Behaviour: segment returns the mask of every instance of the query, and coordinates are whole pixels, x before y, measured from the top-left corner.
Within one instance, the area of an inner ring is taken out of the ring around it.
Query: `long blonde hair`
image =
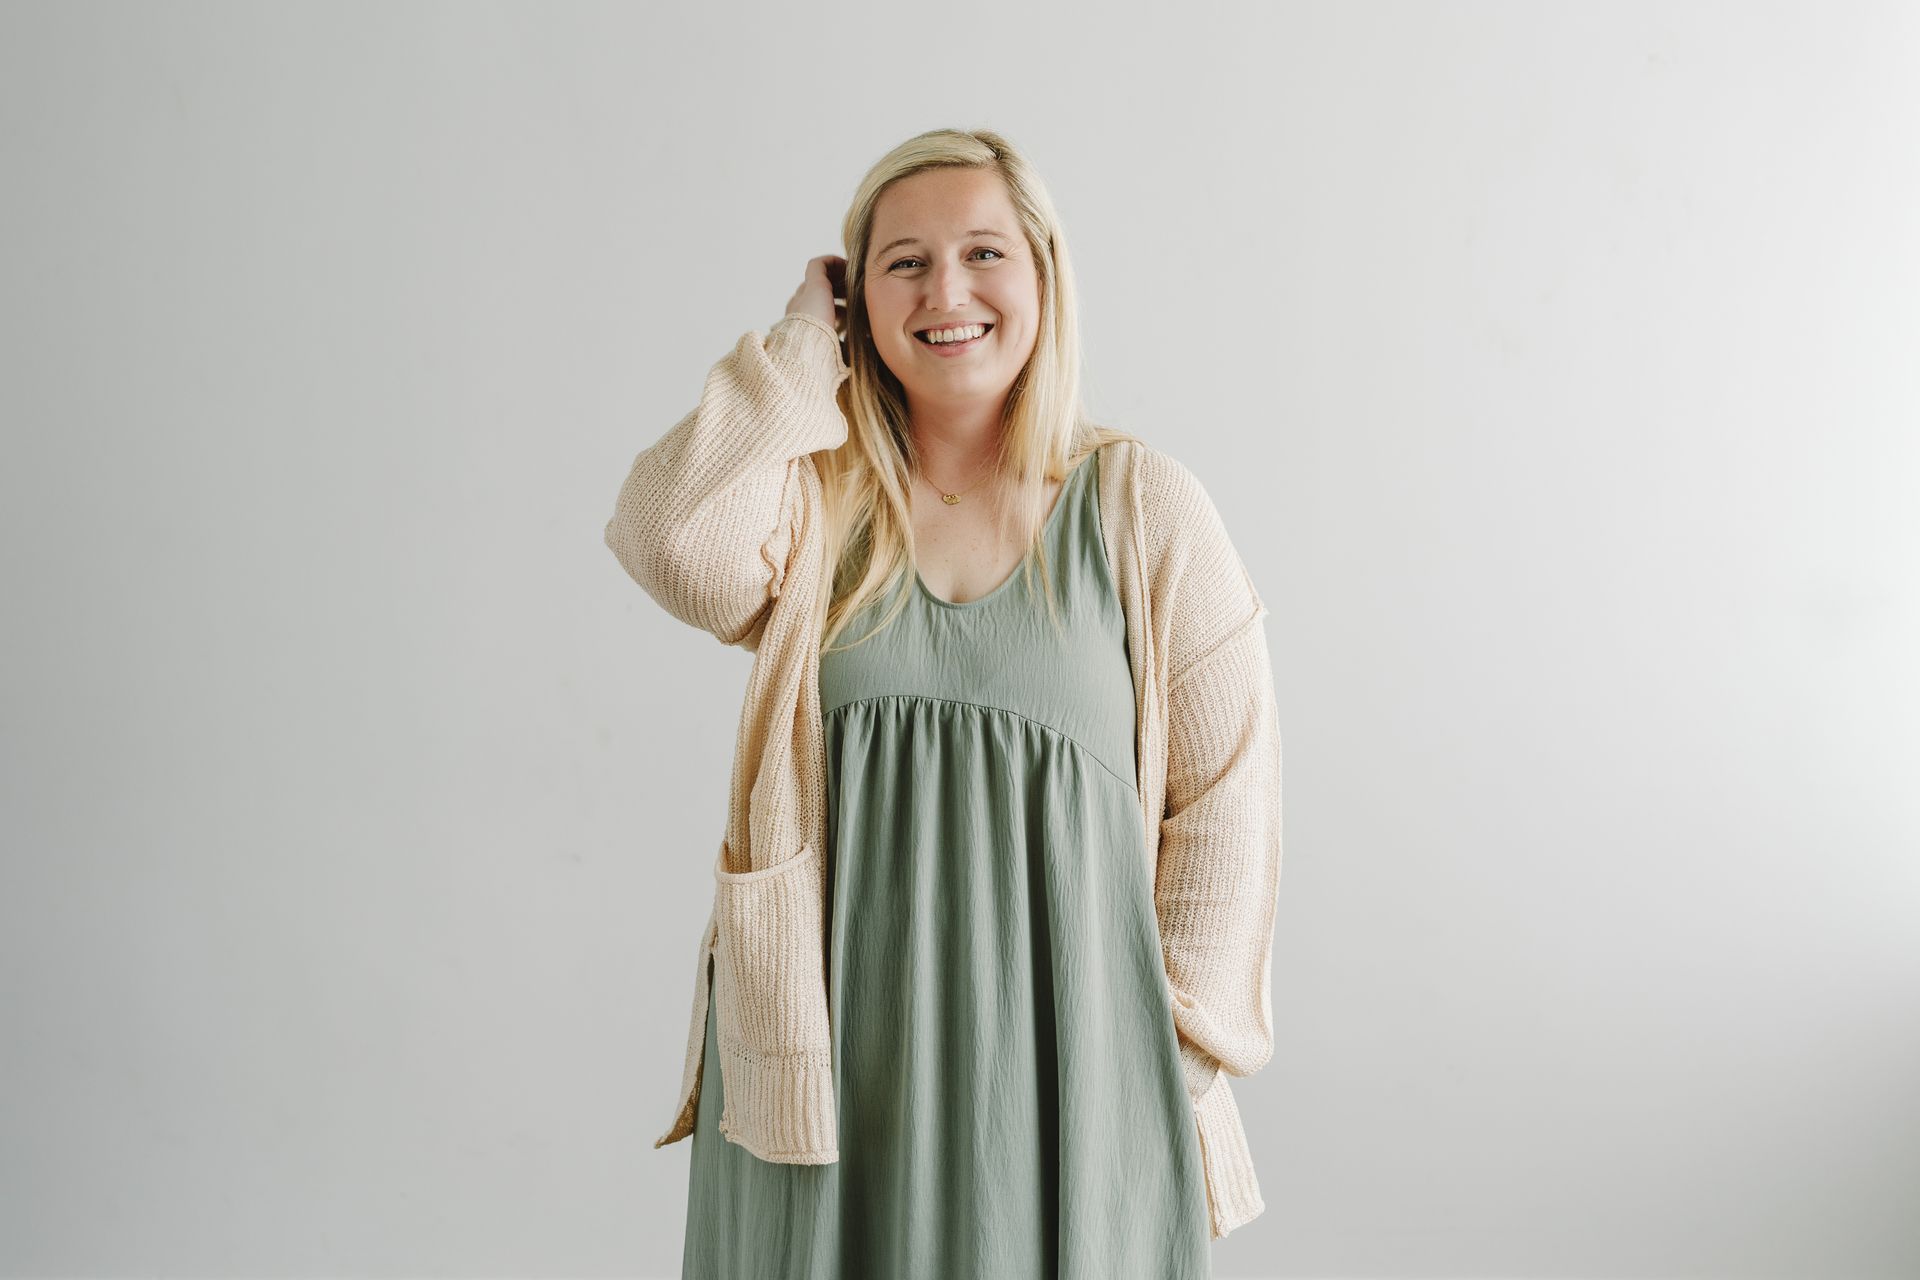
[[[994,470],[1015,490],[1007,506],[1032,553],[1021,563],[1030,593],[1037,563],[1050,614],[1059,621],[1041,535],[1047,512],[1046,481],[1062,479],[1086,454],[1112,441],[1137,437],[1088,422],[1081,400],[1081,359],[1075,290],[1066,239],[1048,192],[1026,157],[1003,136],[989,131],[941,129],[925,132],[898,145],[873,165],[858,188],[844,221],[849,378],[840,386],[839,405],[850,426],[844,444],[814,455],[824,489],[828,564],[835,565],[822,631],[822,649],[833,647],[840,633],[868,602],[895,583],[905,586],[912,533],[908,493],[916,460],[902,385],[878,356],[866,311],[864,283],[877,201],[894,182],[933,168],[958,167],[992,170],[1003,180],[1036,268],[1040,286],[1038,333],[1030,359],[1013,384],[1006,403]],[[908,598],[903,593],[862,641],[895,617]]]

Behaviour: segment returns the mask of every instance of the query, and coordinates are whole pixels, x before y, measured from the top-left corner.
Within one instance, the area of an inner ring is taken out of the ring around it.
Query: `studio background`
[[[0,8],[1,552],[8,660],[0,671],[0,1271],[9,1276],[676,1276],[691,1144],[651,1147],[671,1120],[748,656],[671,619],[628,580],[600,538],[628,463],[697,401],[706,371],[746,330],[773,324],[873,158],[923,128],[989,126],[1031,151],[1066,220],[1083,306],[1091,412],[1179,457],[1207,486],[1266,601],[1284,745],[1285,855],[1273,968],[1274,1060],[1237,1088],[1268,1211],[1213,1247],[1219,1277],[1887,1278],[1920,1275],[1920,501],[1920,9],[1893,3],[1041,5],[7,4]]]

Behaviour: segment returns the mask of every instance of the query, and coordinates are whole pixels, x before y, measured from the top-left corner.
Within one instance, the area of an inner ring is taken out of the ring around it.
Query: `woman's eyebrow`
[[[922,243],[915,237],[903,237],[890,242],[875,251],[875,256],[885,253],[897,247]],[[968,236],[986,235],[1009,241],[1013,238],[999,231],[989,228],[972,229],[965,233]]]

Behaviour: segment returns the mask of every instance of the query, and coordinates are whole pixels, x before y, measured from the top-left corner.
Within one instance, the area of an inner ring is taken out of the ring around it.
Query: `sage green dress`
[[[1046,520],[1044,539],[1060,602],[1061,635],[1019,570],[984,598],[956,605],[936,597],[910,572],[904,611],[869,641],[821,656],[820,683],[828,769],[829,1006],[833,1033],[840,1159],[824,1166],[766,1163],[716,1133],[723,1089],[711,1011],[693,1143],[682,1275],[689,1280],[1198,1280],[1209,1275],[1210,1239],[1198,1135],[1179,1064],[1136,791],[1135,702],[1121,607],[1100,538],[1096,452],[1075,464]],[[891,601],[884,592],[840,637],[842,645],[865,634]]]

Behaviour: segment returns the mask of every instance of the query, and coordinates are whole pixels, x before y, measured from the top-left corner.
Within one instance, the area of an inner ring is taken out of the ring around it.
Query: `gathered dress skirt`
[[[693,1140],[683,1268],[686,1280],[1200,1280],[1209,1275],[1209,1229],[1198,1135],[1180,1069],[1136,787],[1135,706],[1122,611],[1100,538],[1096,452],[1070,470],[1044,526],[1060,626],[1019,570],[982,599],[956,604],[936,597],[910,568],[902,577],[903,610],[870,640],[822,654],[820,676],[828,771],[829,997],[841,1158],[827,1165],[764,1162],[716,1132],[723,1096],[710,987],[705,1058]],[[842,646],[864,635],[896,602],[884,592],[838,638]]]

